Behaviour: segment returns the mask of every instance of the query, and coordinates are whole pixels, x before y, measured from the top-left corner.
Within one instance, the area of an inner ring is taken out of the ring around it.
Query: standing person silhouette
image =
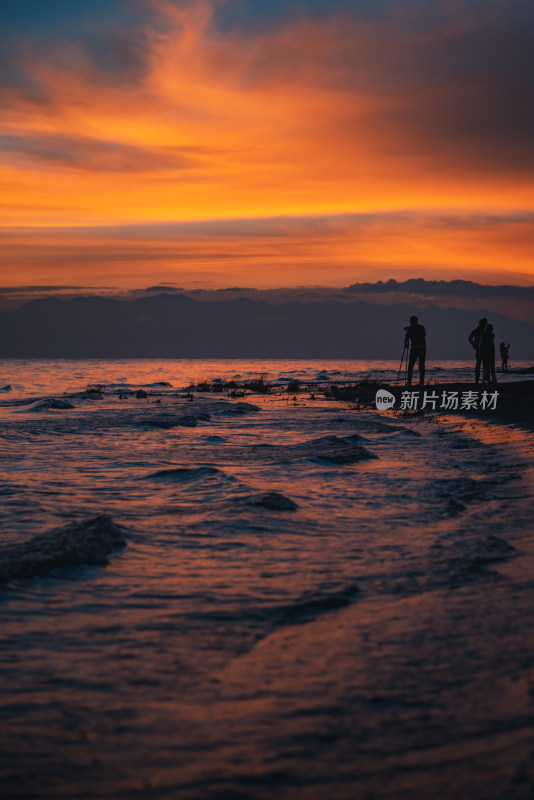
[[[482,318],[479,322],[477,327],[469,334],[468,339],[475,351],[476,356],[475,377],[475,383],[478,384],[480,379],[480,372],[482,360],[480,352],[480,342],[485,329],[487,325],[487,318]]]
[[[495,364],[495,345],[494,341],[495,337],[492,324],[488,324],[485,328],[480,340],[479,349],[483,365],[483,383],[496,383]]]
[[[507,345],[503,342],[500,343],[501,366],[501,370],[503,373],[507,371],[508,367],[508,356],[510,344]]]
[[[426,332],[424,326],[418,323],[417,315],[410,317],[410,325],[405,328],[405,335],[404,344],[405,348],[410,348],[408,364],[407,385],[411,387],[413,371],[416,362],[418,362],[420,385],[424,385],[425,371],[426,347]]]

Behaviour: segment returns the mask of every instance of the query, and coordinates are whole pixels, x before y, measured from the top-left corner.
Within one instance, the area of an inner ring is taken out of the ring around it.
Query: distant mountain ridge
[[[404,304],[385,306],[359,300],[351,303],[332,301],[272,303],[244,298],[202,303],[183,294],[162,292],[129,301],[92,296],[82,296],[68,300],[52,297],[33,300],[18,309],[0,312],[0,357],[41,358],[352,358],[401,358],[404,330],[414,312],[428,331],[428,358],[449,359],[471,358],[473,352],[466,338],[483,315],[494,324],[497,348],[501,339],[511,343],[511,358],[534,359],[534,325],[494,313],[433,306],[423,309]]]
[[[384,281],[356,283],[346,287],[346,292],[357,293],[367,293],[374,294],[398,292],[432,296],[439,295],[458,296],[477,298],[527,298],[534,299],[534,286],[500,285],[481,284],[466,280],[458,279],[446,281],[442,280],[431,280],[420,278],[414,278],[399,282],[394,279]]]

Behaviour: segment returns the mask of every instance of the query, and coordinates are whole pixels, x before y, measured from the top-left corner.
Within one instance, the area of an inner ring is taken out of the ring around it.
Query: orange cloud
[[[482,282],[534,284],[531,268],[533,216],[503,217],[440,217],[418,213],[242,220],[203,223],[73,228],[16,228],[0,231],[4,285],[17,286],[23,273],[28,283],[64,282],[69,275],[96,286],[108,286],[110,281],[123,289],[147,285],[157,280],[192,285],[199,281],[215,286],[236,285],[255,285],[259,287],[288,286],[301,283],[344,286],[356,279],[372,281],[381,276],[410,277],[414,275],[440,279],[467,278],[476,273]]]
[[[148,25],[133,45],[123,36],[116,52],[125,54],[120,71],[106,70],[79,41],[69,42],[37,54],[21,43],[17,63],[26,81],[5,85],[0,142],[0,210],[5,227],[55,228],[52,234],[31,232],[29,244],[9,232],[3,272],[8,282],[18,269],[40,282],[46,268],[52,280],[69,281],[78,270],[108,279],[110,268],[120,282],[134,282],[155,269],[161,280],[201,271],[220,284],[245,275],[264,283],[266,269],[293,282],[342,282],[384,268],[466,271],[492,273],[505,265],[526,276],[534,274],[528,254],[533,238],[524,225],[499,223],[466,229],[430,224],[431,215],[499,214],[531,207],[533,168],[526,87],[509,66],[496,85],[491,78],[506,57],[512,60],[519,45],[508,35],[506,50],[488,61],[486,49],[496,38],[503,19],[497,3],[483,19],[460,4],[438,6],[438,23],[416,20],[409,8],[370,22],[339,13],[324,21],[297,21],[263,32],[218,30],[211,3],[199,1],[181,7],[164,1],[153,4],[158,24]],[[132,242],[118,234],[103,250],[94,226],[209,220],[266,218],[288,216],[288,236],[275,238],[189,237]],[[413,216],[399,224],[376,221],[362,232],[341,222],[336,230],[300,233],[294,217],[398,212],[417,209],[422,221]],[[72,226],[87,226],[87,237],[73,236]]]

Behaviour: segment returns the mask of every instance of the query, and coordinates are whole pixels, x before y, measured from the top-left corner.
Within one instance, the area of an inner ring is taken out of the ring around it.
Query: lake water
[[[292,380],[341,384],[368,378],[385,382],[396,382],[401,361],[371,360],[236,360],[176,359],[169,360],[133,359],[94,359],[64,360],[0,359],[0,387],[7,385],[13,387],[9,397],[34,396],[80,390],[91,384],[102,384],[115,387],[148,386],[160,381],[170,382],[177,388],[204,380],[253,380],[263,374],[274,384],[282,385]],[[435,382],[472,380],[475,371],[472,361],[438,361],[428,360],[427,365],[427,380]],[[499,377],[506,382],[520,379],[524,377],[510,372]],[[514,362],[512,367],[518,369],[531,366],[530,362]],[[404,363],[400,381],[404,374]]]
[[[279,387],[291,380],[345,383],[365,376],[390,381],[399,366],[391,362],[120,361],[2,361],[0,384],[13,387],[0,396],[0,581],[1,656],[0,795],[11,798],[178,798],[188,800],[306,800],[403,799],[527,800],[534,785],[534,660],[532,502],[534,495],[534,438],[521,428],[454,416],[403,417],[364,411],[302,391],[295,402],[280,393],[233,399],[221,394],[194,394],[191,401],[183,388],[202,379],[250,379],[264,373]],[[87,521],[103,514],[110,517],[127,546],[110,554],[108,565],[66,565],[62,525],[79,536],[81,563],[94,532]],[[459,380],[473,369],[465,362],[430,365],[429,378]],[[72,392],[64,408],[40,401]],[[98,394],[82,392],[89,383],[104,387]],[[26,577],[15,571],[23,560]]]

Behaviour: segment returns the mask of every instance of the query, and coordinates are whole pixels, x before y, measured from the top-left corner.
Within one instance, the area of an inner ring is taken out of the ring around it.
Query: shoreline
[[[396,398],[392,410],[398,413],[407,415],[433,413],[441,415],[454,414],[468,418],[475,417],[497,422],[510,423],[531,428],[534,424],[534,380],[525,380],[512,383],[482,384],[452,382],[444,383],[428,383],[423,386],[417,385],[407,386],[367,382],[354,386],[332,388],[332,399],[357,403],[361,409],[376,409],[375,398],[378,390],[382,389],[392,394]],[[440,407],[439,403],[443,393],[457,393],[460,401],[464,393],[477,393],[479,401],[484,391],[491,395],[498,391],[496,408],[489,407],[483,408],[478,407],[450,409]],[[417,396],[417,402],[411,410],[401,410],[402,396],[406,391]],[[435,393],[439,396],[434,409],[431,404],[423,409],[425,391],[428,397]]]

